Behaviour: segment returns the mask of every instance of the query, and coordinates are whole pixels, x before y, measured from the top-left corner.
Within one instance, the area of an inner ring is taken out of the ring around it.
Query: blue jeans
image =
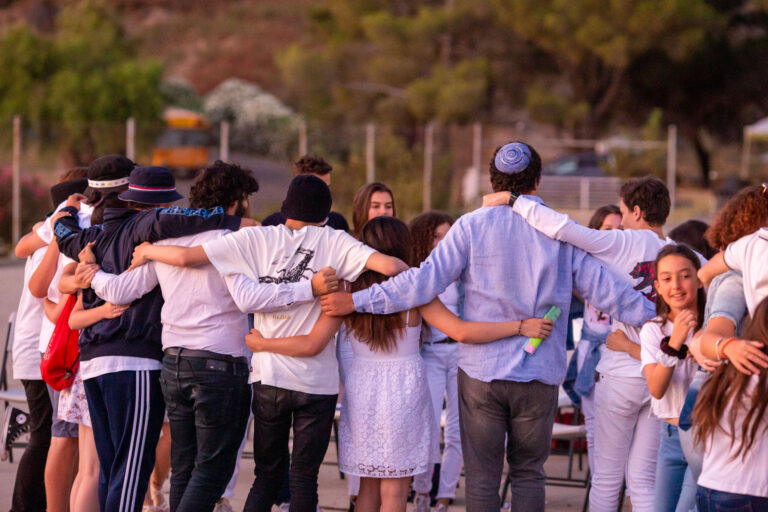
[[[661,421],[661,438],[657,461],[654,508],[655,512],[688,512],[694,509],[696,497],[696,485],[683,453],[680,443],[678,428],[674,425]]]
[[[232,358],[211,353],[211,358],[183,356],[183,349],[179,355],[168,355],[164,357],[160,381],[166,403],[171,432],[171,468],[170,509],[174,511],[212,510],[222,495],[234,471],[239,448],[248,422],[251,391],[247,382],[249,371],[247,360],[243,358]]]
[[[84,384],[100,466],[98,496],[101,511],[118,512],[140,512],[149,483],[149,478],[154,466],[156,447],[163,421],[165,407],[159,383],[160,370],[140,370],[115,372],[84,380]]]
[[[699,486],[697,493],[697,506],[699,512],[763,512],[768,511],[768,498],[737,494],[719,491]]]

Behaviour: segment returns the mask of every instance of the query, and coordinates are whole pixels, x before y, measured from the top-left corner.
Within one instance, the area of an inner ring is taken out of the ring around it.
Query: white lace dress
[[[426,472],[429,464],[439,462],[439,432],[434,428],[433,411],[423,362],[419,352],[420,326],[405,327],[394,351],[388,352],[373,352],[350,333],[345,332],[354,354],[346,379],[339,424],[340,449],[339,460],[340,470],[347,474],[375,478],[402,478]]]

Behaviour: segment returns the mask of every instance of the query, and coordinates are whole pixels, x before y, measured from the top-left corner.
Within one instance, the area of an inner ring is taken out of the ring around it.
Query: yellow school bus
[[[170,168],[180,177],[190,177],[199,169],[209,164],[208,148],[210,141],[209,131],[210,123],[202,113],[176,108],[167,108],[162,116],[166,124],[166,129],[158,139],[153,151],[152,164]]]

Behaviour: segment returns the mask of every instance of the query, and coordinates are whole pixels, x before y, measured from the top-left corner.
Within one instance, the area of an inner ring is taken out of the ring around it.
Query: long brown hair
[[[372,182],[361,187],[356,193],[353,200],[353,233],[356,237],[360,234],[363,227],[368,221],[368,215],[370,207],[372,195],[376,192],[385,192],[389,194],[392,199],[393,213],[392,217],[396,217],[396,210],[394,196],[391,189],[386,185],[380,182]]]
[[[346,317],[345,322],[347,329],[354,333],[355,337],[360,341],[367,344],[373,351],[390,352],[396,345],[397,337],[405,327],[405,321],[399,313],[384,315],[376,315],[360,313],[355,313]],[[372,219],[364,225],[358,237],[360,241],[382,253],[399,258],[405,262],[409,262],[409,248],[411,244],[411,239],[409,231],[405,223],[393,217],[383,216]],[[369,270],[364,272],[351,284],[352,292],[365,289],[376,283],[380,283],[388,278],[382,274]]]
[[[704,446],[711,440],[717,429],[721,429],[730,435],[732,448],[737,438],[741,441],[735,456],[745,457],[754,442],[759,436],[759,430],[768,428],[764,420],[768,403],[768,372],[760,371],[757,384],[752,392],[747,406],[747,388],[753,378],[737,370],[733,364],[726,364],[719,367],[710,379],[704,383],[698,396],[693,413],[694,420],[698,427],[695,434],[696,440]],[[744,339],[759,341],[763,343],[762,351],[768,353],[768,297],[758,305],[752,320],[748,325],[742,337]],[[724,418],[725,408],[730,405],[731,409],[728,417]],[[728,429],[723,428],[721,421],[727,422]],[[741,418],[739,413],[745,411],[746,415]]]
[[[654,264],[654,279],[658,281],[658,265],[661,260],[668,256],[675,255],[683,256],[691,262],[697,273],[701,266],[700,261],[692,249],[684,245],[669,244],[663,247],[658,254]],[[656,313],[659,317],[658,323],[665,324],[671,311],[669,307],[659,293],[654,288]],[[706,304],[706,293],[703,287],[699,287],[697,291],[697,323],[696,330],[701,329],[704,318],[704,312]]]
[[[409,225],[412,240],[411,251],[411,263],[414,267],[420,265],[429,255],[433,249],[433,245],[434,235],[436,228],[446,223],[452,225],[454,220],[451,216],[443,212],[435,211],[431,211],[419,215],[413,218]]]

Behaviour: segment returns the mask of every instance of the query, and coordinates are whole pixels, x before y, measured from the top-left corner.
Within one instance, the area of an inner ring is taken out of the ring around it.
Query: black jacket
[[[78,226],[76,209],[66,207],[73,216],[60,218],[55,225],[54,231],[61,253],[77,261],[79,252],[90,242],[94,241],[93,251],[102,269],[109,273],[120,274],[130,266],[134,247],[146,241],[153,242],[167,238],[175,238],[214,229],[238,230],[241,219],[225,214],[221,206],[208,210],[202,209],[196,210],[177,207],[151,209],[142,211],[119,208],[107,208],[104,212],[104,223],[84,230]],[[162,359],[161,331],[161,312],[163,300],[159,286],[136,301],[121,316],[111,319],[105,319],[82,330],[79,341],[81,361],[103,356],[127,356],[157,359]],[[83,303],[85,310],[105,304],[91,289],[83,290]]]

